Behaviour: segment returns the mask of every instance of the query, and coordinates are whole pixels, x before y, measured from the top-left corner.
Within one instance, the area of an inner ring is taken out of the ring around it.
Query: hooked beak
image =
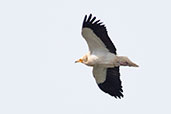
[[[83,61],[84,60],[80,59],[76,61],[74,62],[76,63],[83,63]]]

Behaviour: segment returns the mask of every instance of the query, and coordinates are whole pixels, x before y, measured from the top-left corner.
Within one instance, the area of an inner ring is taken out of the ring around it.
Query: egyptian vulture
[[[82,35],[84,39],[85,39],[87,43],[90,51],[81,58],[74,62],[78,63],[79,62],[85,64],[85,65],[93,67],[93,75],[99,88],[106,93],[110,94],[110,95],[116,97],[114,98],[119,98],[123,97],[123,93],[120,77],[119,67],[122,66],[138,67],[138,65],[132,62],[128,57],[124,56],[118,56],[116,52],[116,49],[114,45],[110,39],[107,33],[107,31],[105,25],[100,22],[100,20],[96,20],[96,17],[92,17],[92,14],[88,15],[90,16],[85,15],[82,28]]]

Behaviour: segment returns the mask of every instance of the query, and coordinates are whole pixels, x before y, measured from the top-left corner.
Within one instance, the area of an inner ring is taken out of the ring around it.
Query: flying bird
[[[138,65],[131,61],[128,57],[124,56],[118,56],[116,52],[116,49],[114,45],[108,35],[107,30],[105,26],[100,20],[96,20],[96,17],[92,17],[92,14],[88,15],[90,16],[85,15],[83,22],[82,29],[82,35],[84,39],[85,39],[87,43],[89,48],[89,52],[75,62],[76,63],[82,63],[88,66],[94,67],[93,68],[93,75],[99,88],[106,93],[110,94],[110,95],[116,97],[114,98],[119,98],[123,97],[123,91],[121,83],[120,76],[119,67],[121,66],[138,67]]]

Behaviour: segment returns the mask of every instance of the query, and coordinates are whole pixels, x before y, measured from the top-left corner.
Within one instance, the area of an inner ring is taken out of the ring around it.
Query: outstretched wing
[[[100,20],[96,20],[96,17],[92,17],[92,14],[90,14],[87,18],[87,15],[86,15],[83,22],[82,31],[82,35],[86,41],[88,45],[90,52],[97,51],[101,51],[99,52],[107,51],[116,54],[116,49],[109,37],[107,33],[107,31],[105,25],[100,22]],[[94,66],[93,69],[93,74],[98,85],[101,90],[117,98],[118,96],[119,98],[123,97],[122,91],[123,92],[121,84],[119,69],[119,67],[110,68],[106,68],[99,66]]]
[[[82,31],[82,35],[85,39],[87,42],[90,52],[98,50],[107,51],[111,52],[112,53],[116,54],[116,49],[109,37],[107,33],[107,31],[105,25],[100,22],[100,20],[96,20],[96,17],[93,17],[92,19],[92,15],[91,13],[87,19],[87,14],[85,17],[83,22]]]
[[[93,74],[95,78],[96,82],[101,90],[105,92],[106,93],[110,94],[110,95],[115,97],[116,98],[118,97],[119,98],[123,97],[122,91],[123,92],[120,78],[119,67],[110,68],[106,68],[98,66],[94,66],[93,69]]]

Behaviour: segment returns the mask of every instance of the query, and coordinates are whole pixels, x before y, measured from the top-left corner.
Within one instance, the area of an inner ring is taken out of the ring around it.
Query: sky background
[[[31,0],[27,1],[19,0],[1,0],[0,3],[0,114],[116,114],[171,114],[171,70],[170,66],[171,62],[171,44],[171,1],[169,0],[121,0],[72,0]],[[107,28],[109,36],[117,48],[118,55],[125,55],[140,66],[139,68],[122,67],[120,70],[122,83],[124,92],[124,98],[120,99],[116,99],[104,93],[98,88],[92,75],[92,68],[86,66],[81,64],[75,64],[74,61],[84,55],[88,50],[87,44],[81,35],[82,22],[85,15],[91,13],[99,19],[104,22]]]

